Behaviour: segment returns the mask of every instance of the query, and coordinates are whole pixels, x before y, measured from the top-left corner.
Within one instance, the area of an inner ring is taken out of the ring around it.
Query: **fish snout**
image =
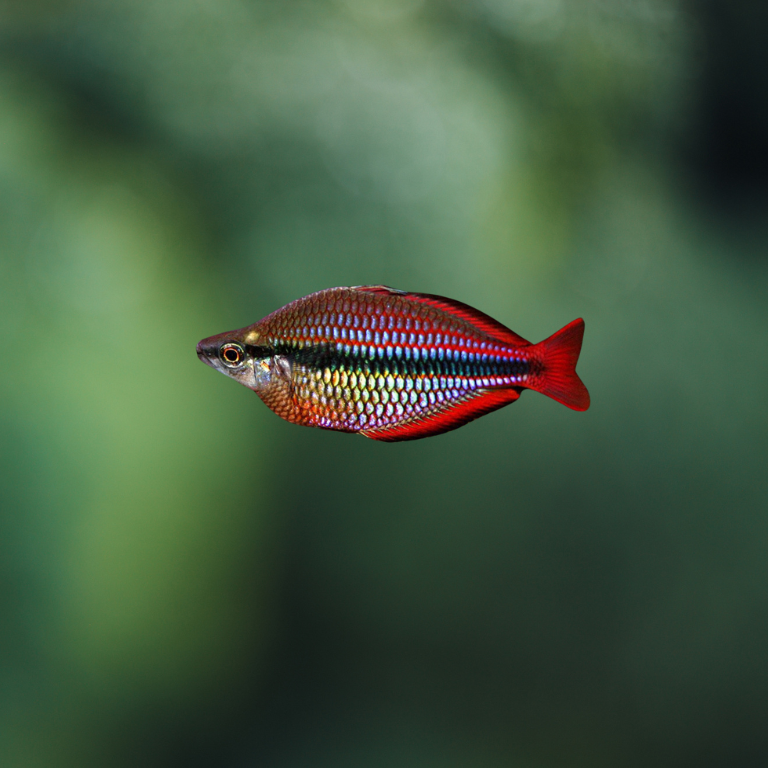
[[[196,350],[198,358],[203,362],[208,365],[215,368],[214,360],[217,359],[217,346],[209,344],[210,339],[202,339],[197,345]]]

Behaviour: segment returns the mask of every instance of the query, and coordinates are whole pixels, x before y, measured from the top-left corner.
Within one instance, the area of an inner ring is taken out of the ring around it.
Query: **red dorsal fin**
[[[519,398],[520,390],[516,388],[503,388],[505,389],[479,390],[462,400],[449,404],[444,404],[433,411],[410,419],[395,425],[360,431],[362,435],[373,439],[390,442],[417,439],[443,433],[458,428],[479,417],[513,402]]]
[[[516,346],[531,345],[528,341],[488,315],[464,303],[444,297],[435,295],[407,292],[383,286],[355,286],[351,290],[382,294],[393,294],[414,302],[430,306],[462,319],[481,331],[499,341]]]

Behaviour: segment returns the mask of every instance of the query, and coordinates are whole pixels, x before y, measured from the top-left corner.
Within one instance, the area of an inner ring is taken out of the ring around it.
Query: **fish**
[[[287,421],[301,425],[358,434],[377,440],[391,442],[424,438],[450,431],[517,400],[525,389],[539,392],[579,412],[589,409],[590,395],[575,370],[582,346],[584,319],[575,320],[542,342],[533,344],[486,314],[466,304],[438,295],[407,292],[381,285],[330,288],[316,292],[287,304],[253,325],[205,338],[197,344],[197,356],[206,364],[253,390],[272,411]]]

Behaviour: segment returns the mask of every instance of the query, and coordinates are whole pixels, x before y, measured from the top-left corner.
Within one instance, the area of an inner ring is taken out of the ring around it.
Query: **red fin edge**
[[[436,295],[407,292],[383,286],[356,286],[352,289],[369,293],[392,294],[420,303],[425,304],[459,317],[485,333],[499,341],[517,346],[531,345],[529,341],[520,336],[490,316],[464,303],[449,298]]]
[[[447,406],[443,405],[440,409],[419,417],[415,417],[401,424],[361,431],[364,436],[377,440],[391,442],[418,439],[443,433],[458,428],[479,417],[513,402],[519,398],[520,392],[518,388],[503,388],[505,389],[479,390],[466,399]]]
[[[535,346],[541,350],[541,357],[543,365],[542,383],[533,388],[576,411],[586,411],[590,405],[590,397],[588,391],[576,372],[575,368],[581,349],[584,330],[584,320],[578,318],[545,340]]]

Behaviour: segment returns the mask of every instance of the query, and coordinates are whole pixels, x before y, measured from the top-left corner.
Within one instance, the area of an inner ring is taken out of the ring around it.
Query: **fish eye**
[[[230,343],[222,345],[219,351],[220,358],[225,365],[229,367],[237,367],[242,361],[244,357],[244,349],[238,344]]]

